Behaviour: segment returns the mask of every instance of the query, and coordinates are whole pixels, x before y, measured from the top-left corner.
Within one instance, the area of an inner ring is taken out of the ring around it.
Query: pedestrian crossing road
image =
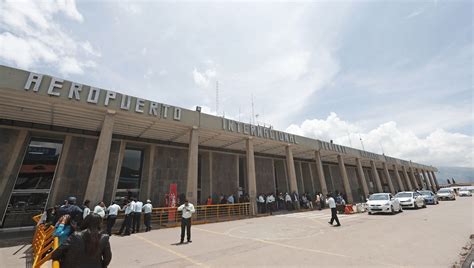
[[[331,214],[329,210],[325,210],[323,211],[313,211],[301,212],[285,214],[280,215],[276,215],[276,217],[292,218],[301,219],[319,220],[319,219],[328,221],[331,217]],[[360,217],[366,215],[361,213],[356,213],[358,214],[338,214],[338,218],[342,221],[352,220],[360,218]]]

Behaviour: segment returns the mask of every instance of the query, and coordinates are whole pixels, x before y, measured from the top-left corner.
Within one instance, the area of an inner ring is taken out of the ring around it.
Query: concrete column
[[[370,161],[371,165],[372,173],[376,183],[376,187],[378,192],[382,193],[383,191],[382,185],[380,179],[375,163],[373,160]]]
[[[25,144],[27,147],[28,137],[28,130],[20,130],[17,137],[15,144],[10,152],[3,151],[9,155],[8,163],[4,170],[0,170],[0,209],[1,223],[3,222],[10,196],[11,192],[13,189],[17,178],[18,172],[21,166],[25,152]]]
[[[414,188],[419,189],[419,186],[414,173],[414,170],[411,166],[409,169],[409,174],[414,186]]]
[[[288,169],[288,174],[290,190],[291,193],[295,192],[298,193],[297,181],[296,177],[294,161],[292,151],[290,145],[287,145],[286,148],[286,157]]]
[[[414,171],[415,175],[415,179],[416,179],[418,184],[420,188],[420,189],[424,189],[425,187],[423,180],[421,177],[419,170],[415,168]]]
[[[365,198],[369,195],[369,191],[367,183],[363,169],[360,158],[356,158],[356,162],[358,175],[361,181],[362,187],[364,194],[364,198]]]
[[[401,191],[405,191],[405,188],[402,182],[397,165],[394,164],[393,166],[395,175],[396,175],[396,179]]]
[[[186,197],[192,204],[197,205],[197,195],[198,173],[198,155],[199,133],[197,127],[193,126],[190,132],[189,144],[188,155],[187,180],[186,189]]]
[[[91,170],[89,177],[84,199],[85,200],[87,199],[91,201],[91,204],[95,204],[103,200],[108,165],[113,132],[115,111],[108,110],[105,116],[99,138]]]
[[[440,188],[435,174],[434,171],[431,171],[435,185],[436,185],[436,190],[439,190]]]
[[[413,187],[408,174],[407,170],[405,166],[402,166],[402,171],[408,188],[407,190],[409,191],[413,190]]]
[[[250,204],[250,214],[252,215],[256,215],[257,213],[257,206],[256,199],[257,195],[256,190],[257,192],[256,182],[255,163],[254,152],[253,141],[251,137],[249,137],[246,141],[246,150],[247,172],[247,181]]]
[[[426,175],[424,170],[422,168],[421,172],[423,177],[426,182],[427,185],[427,189],[430,190],[432,189],[432,187],[431,183],[429,179]]]
[[[389,188],[392,194],[395,194],[395,190],[393,184],[388,168],[386,162],[381,163],[383,164],[384,173],[386,177],[388,182]]]
[[[320,151],[315,151],[315,157],[316,167],[321,189],[321,193],[327,196],[328,192],[326,183],[324,173],[323,167],[320,154]]]
[[[64,141],[59,161],[57,166],[56,171],[48,200],[48,207],[51,207],[55,205],[60,203],[57,199],[58,194],[59,190],[59,187],[62,183],[62,179],[64,175],[65,171],[65,167],[67,155],[69,154],[69,149],[71,144],[72,136],[68,135],[66,135]]]
[[[348,204],[352,204],[354,201],[347,173],[342,155],[338,155],[337,157],[340,171],[342,176],[345,193],[347,197],[347,200]]]
[[[434,192],[436,192],[437,188],[436,190],[436,186],[435,183],[431,174],[431,171],[427,171],[427,174],[429,178],[431,185],[431,190]]]

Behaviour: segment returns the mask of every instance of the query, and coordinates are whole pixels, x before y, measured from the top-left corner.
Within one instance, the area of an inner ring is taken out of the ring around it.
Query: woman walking
[[[53,252],[52,257],[53,260],[59,260],[61,267],[69,267],[100,268],[107,267],[111,260],[112,255],[109,240],[109,236],[106,234],[101,234],[100,231],[102,219],[99,215],[92,213],[85,218],[83,224],[84,229],[80,232],[76,232],[69,237],[57,250]]]

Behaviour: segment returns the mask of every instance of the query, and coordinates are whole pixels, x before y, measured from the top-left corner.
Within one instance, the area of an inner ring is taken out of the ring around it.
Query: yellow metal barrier
[[[36,227],[32,242],[33,256],[33,268],[38,268],[45,263],[51,259],[51,256],[54,250],[58,248],[58,238],[53,236],[55,229],[53,225],[46,226],[40,222]],[[53,261],[52,268],[59,268],[59,261]],[[38,224],[41,215],[33,216],[33,220]]]
[[[238,203],[234,204],[227,204],[205,205],[201,205],[195,206],[196,212],[193,216],[193,224],[198,224],[221,221],[225,221],[243,218],[250,216],[250,203]],[[181,221],[181,212],[177,211],[177,207],[161,207],[152,209],[152,216],[151,221],[154,226],[165,227],[174,227],[179,225]],[[124,214],[122,213],[118,215],[118,219],[124,219]]]

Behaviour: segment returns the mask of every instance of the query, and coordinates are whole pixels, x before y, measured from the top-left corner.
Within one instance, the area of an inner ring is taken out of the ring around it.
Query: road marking
[[[205,267],[209,267],[209,266],[194,260],[187,256],[183,254],[173,250],[161,245],[154,242],[145,238],[140,235],[135,235],[131,237],[136,237],[152,245],[161,249],[169,252],[177,256],[194,264],[200,266]]]
[[[345,258],[353,259],[357,259],[356,257],[325,251],[314,249],[299,247],[291,245],[260,239],[254,238],[249,238],[241,237],[225,233],[217,232],[205,229],[195,227],[193,229],[218,235],[231,237],[234,238],[239,239],[256,241],[265,244],[267,244],[281,247],[293,249],[300,251],[305,251],[313,253],[317,253],[327,255]],[[383,263],[375,261],[369,261],[380,265],[395,267],[399,267],[398,266],[391,264]]]

